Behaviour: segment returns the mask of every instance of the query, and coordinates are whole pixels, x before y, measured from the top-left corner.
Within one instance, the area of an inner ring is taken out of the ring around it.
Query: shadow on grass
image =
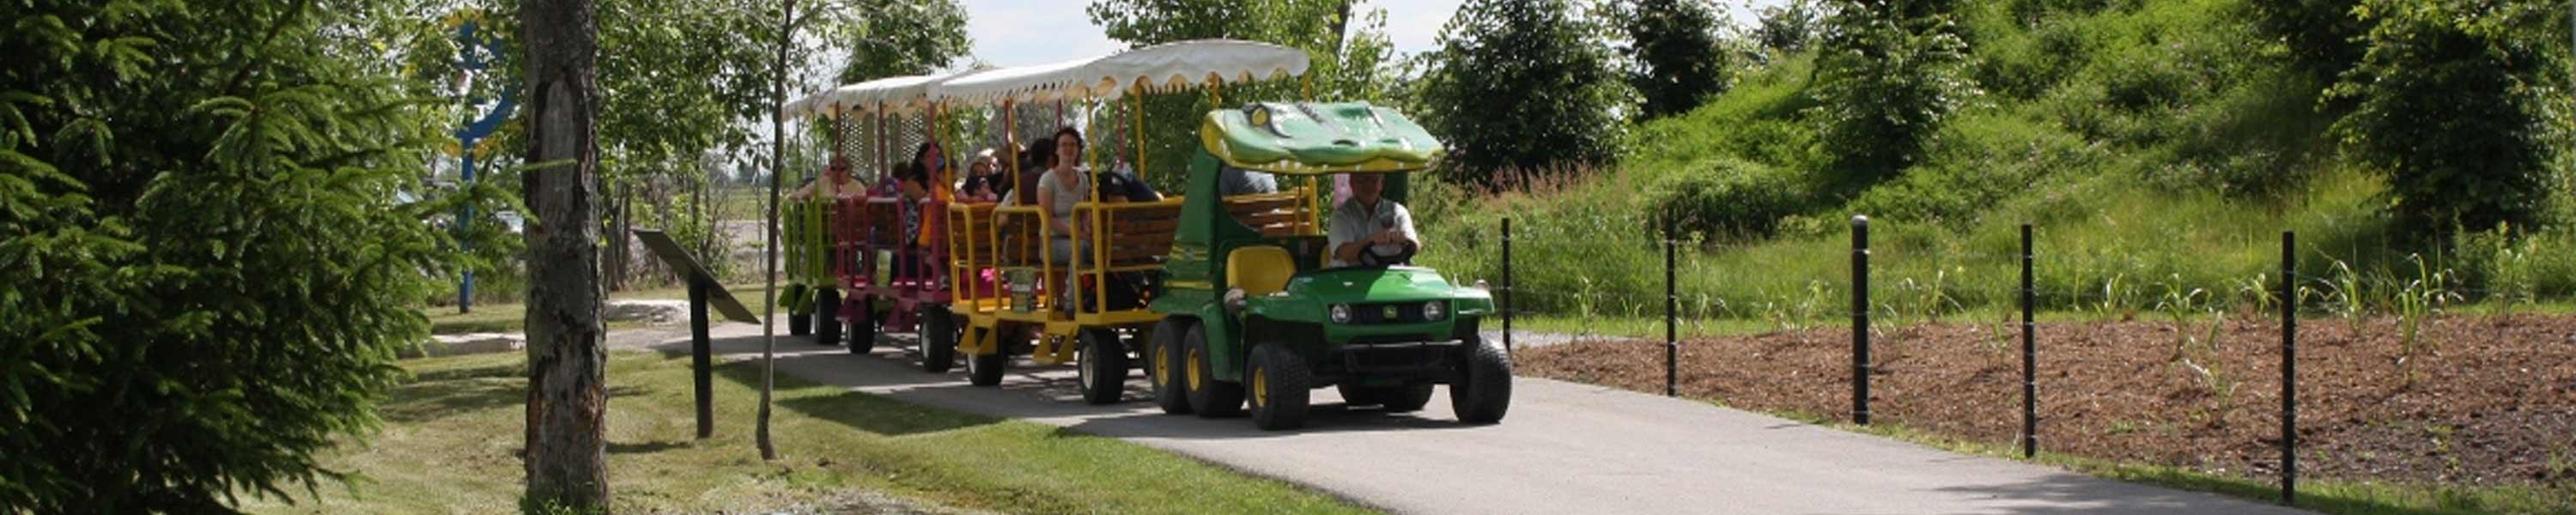
[[[513,406],[523,406],[527,395],[523,365],[479,367],[425,374],[421,377],[437,376],[437,379],[420,379],[397,388],[389,401],[381,405],[381,415],[388,423],[405,424],[433,421],[448,417]],[[642,386],[610,384],[607,393],[612,398],[643,396],[651,392]]]
[[[640,453],[647,454],[688,447],[685,442],[659,441],[649,442],[633,443],[611,442],[607,444],[606,449],[609,454],[633,454]]]
[[[785,373],[775,375],[776,405],[804,415],[841,424],[865,432],[888,436],[897,436],[937,432],[999,423],[998,418],[927,407],[814,382]],[[756,361],[738,361],[717,366],[717,375],[756,391],[760,383],[761,365]]]

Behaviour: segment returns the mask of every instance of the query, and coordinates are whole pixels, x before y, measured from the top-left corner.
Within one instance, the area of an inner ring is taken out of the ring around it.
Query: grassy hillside
[[[2183,0],[2154,2],[2021,0],[1977,3],[1960,16],[1981,95],[1945,123],[1922,157],[1896,178],[1854,191],[1835,191],[1810,112],[1813,55],[1784,55],[1745,73],[1733,89],[1693,112],[1639,125],[1619,165],[1496,197],[1425,184],[1415,202],[1430,249],[1424,260],[1469,280],[1499,276],[1496,230],[1506,215],[1515,223],[1515,268],[1523,306],[1556,314],[1588,316],[1660,313],[1662,280],[1651,220],[1672,215],[1689,229],[1679,266],[1681,302],[1688,316],[1763,319],[1793,326],[1848,316],[1849,215],[1872,217],[1875,309],[1892,318],[1941,315],[2009,303],[2018,287],[2018,225],[2036,224],[2042,309],[2119,313],[2253,308],[2278,303],[2281,231],[2298,232],[2301,302],[2328,311],[2422,311],[2465,302],[2531,302],[2576,296],[2576,232],[2557,227],[2521,230],[2522,236],[2396,234],[2383,210],[2389,201],[2381,173],[2342,155],[2330,116],[2318,113],[2323,84],[2291,69],[2281,45],[2252,33],[2240,0]],[[2569,219],[2564,163],[2552,195],[2556,219]]]

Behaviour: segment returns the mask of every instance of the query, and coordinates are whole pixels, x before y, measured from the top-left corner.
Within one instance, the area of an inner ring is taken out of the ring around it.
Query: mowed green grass
[[[721,365],[715,386],[717,429],[713,439],[696,440],[687,359],[620,351],[609,362],[608,460],[615,512],[736,513],[831,505],[834,500],[873,491],[927,506],[1021,513],[1369,513],[1368,509],[1279,481],[1251,477],[1181,456],[1113,439],[1078,434],[1054,427],[924,407],[778,375],[773,428],[780,459],[760,460],[753,439],[759,366],[754,360]],[[525,357],[515,353],[406,361],[402,365],[416,376],[380,405],[385,427],[365,443],[352,442],[323,458],[326,467],[362,477],[351,485],[324,484],[317,499],[300,492],[293,505],[277,499],[245,499],[248,511],[268,513],[487,513],[517,510],[524,476],[517,454],[524,429]]]

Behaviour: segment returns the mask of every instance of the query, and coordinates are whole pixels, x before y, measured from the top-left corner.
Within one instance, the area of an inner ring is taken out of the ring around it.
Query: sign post
[[[697,414],[697,439],[711,438],[713,432],[710,321],[708,314],[710,303],[729,320],[744,323],[759,323],[758,318],[739,302],[684,248],[660,230],[638,229],[633,232],[650,251],[682,276],[688,287],[694,391]]]

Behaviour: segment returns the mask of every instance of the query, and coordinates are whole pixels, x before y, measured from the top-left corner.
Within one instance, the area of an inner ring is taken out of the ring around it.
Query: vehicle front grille
[[[1384,303],[1354,304],[1350,305],[1352,324],[1362,325],[1379,324],[1403,324],[1426,322],[1423,312],[1423,304],[1419,302],[1406,303]],[[1391,309],[1393,316],[1388,316]]]

